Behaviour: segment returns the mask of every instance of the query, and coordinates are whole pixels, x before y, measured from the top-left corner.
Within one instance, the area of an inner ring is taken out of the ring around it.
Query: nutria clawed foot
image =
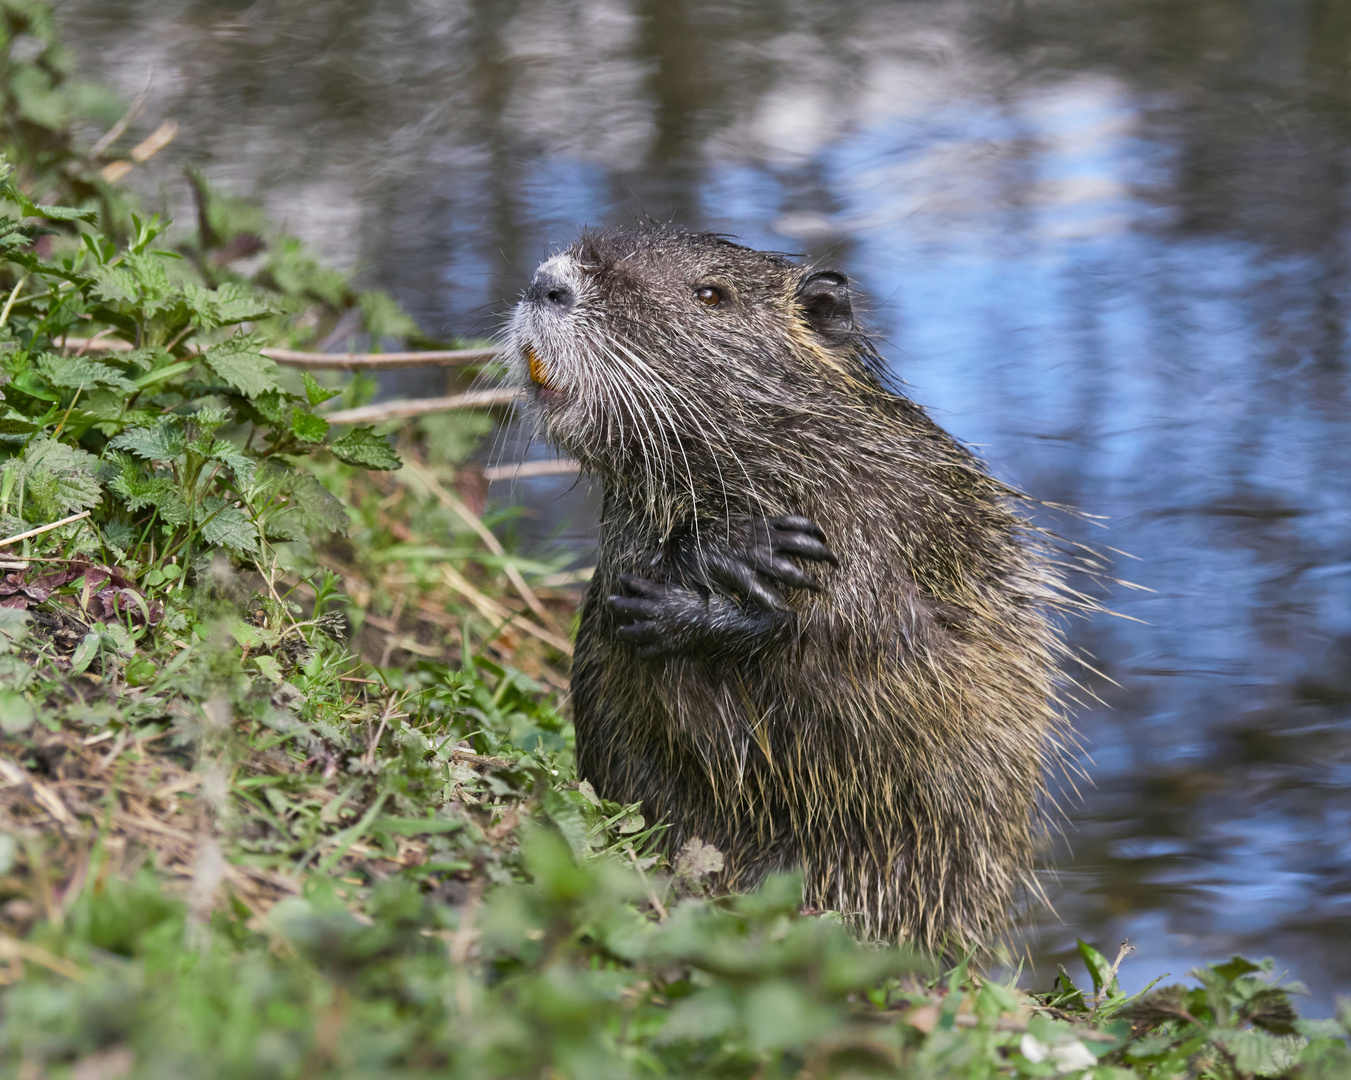
[[[737,520],[728,525],[725,536],[711,537],[684,530],[672,538],[652,562],[652,576],[621,575],[619,581],[626,593],[608,596],[608,604],[617,618],[616,634],[637,646],[640,656],[648,659],[685,653],[724,654],[747,650],[771,636],[792,612],[780,589],[795,588],[819,591],[821,586],[791,559],[839,565],[819,527],[803,516],[781,517]]]

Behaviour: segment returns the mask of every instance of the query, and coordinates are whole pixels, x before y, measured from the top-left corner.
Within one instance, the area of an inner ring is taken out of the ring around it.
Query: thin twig
[[[60,527],[90,516],[91,510],[85,510],[58,521],[0,540],[0,548],[53,530]]]
[[[482,472],[486,481],[492,482],[558,475],[572,475],[578,473],[582,467],[578,461],[567,459],[559,460],[526,462],[510,465],[486,467]]]
[[[466,365],[490,361],[500,354],[493,348],[396,352],[374,354],[309,352],[277,348],[266,348],[261,351],[277,362],[290,366],[320,369],[348,369],[411,368],[429,366],[449,366]]]
[[[412,368],[430,366],[460,366],[490,361],[499,356],[498,350],[490,348],[372,353],[326,353],[266,347],[258,351],[281,364],[303,368],[360,370],[388,368]],[[101,340],[102,334],[92,338],[67,338],[66,346],[98,352],[114,352],[129,351],[135,347],[129,342],[119,339]]]
[[[321,414],[331,424],[370,424],[453,410],[515,404],[522,398],[517,389],[504,388],[480,391],[472,391],[457,395],[414,400],[398,400]]]
[[[373,740],[368,743],[367,751],[364,757],[365,766],[368,771],[374,769],[374,758],[379,746],[380,741],[391,718],[406,716],[408,714],[397,712],[402,701],[402,697],[388,699],[381,714],[380,721]]]
[[[75,344],[80,345],[75,354],[78,358],[88,349],[97,345],[105,338],[115,332],[116,327],[109,327],[101,331],[92,338],[76,339],[63,337],[62,349],[64,350]],[[119,342],[118,344],[127,344]]]
[[[178,131],[178,124],[172,120],[165,120],[147,137],[130,150],[130,158],[138,164],[142,164],[170,143],[175,138]]]
[[[667,910],[650,883],[635,853],[631,844],[626,844],[625,850],[648,893],[649,898],[657,913],[660,921],[665,921],[668,916]]]
[[[1125,957],[1136,950],[1127,940],[1123,940],[1120,944],[1118,953],[1110,969],[1107,977],[1100,991],[1095,997],[1094,1008],[1098,1008],[1106,1001],[1110,987],[1117,978],[1119,968]]]
[[[7,320],[20,291],[27,280],[27,275],[23,275],[16,283],[8,297],[0,313],[0,327],[4,326]]]

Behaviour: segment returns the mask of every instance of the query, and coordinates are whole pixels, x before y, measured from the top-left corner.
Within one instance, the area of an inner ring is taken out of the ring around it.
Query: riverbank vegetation
[[[432,348],[386,295],[359,291],[242,202],[223,198],[195,174],[196,222],[173,229],[124,189],[129,170],[149,167],[170,131],[140,132],[100,90],[74,83],[46,5],[0,0],[0,666],[0,1075],[12,1077],[849,1077],[1336,1077],[1351,1074],[1347,1024],[1299,1018],[1295,985],[1274,980],[1270,965],[1234,958],[1132,996],[1119,989],[1117,951],[1081,946],[1086,975],[990,980],[964,964],[948,972],[905,950],[859,946],[834,916],[802,915],[798,880],[784,875],[751,896],[710,896],[720,854],[697,843],[663,856],[660,822],[602,799],[574,774],[566,706],[568,634],[581,574],[512,554],[484,516],[482,472],[466,462],[497,419],[482,409],[375,427],[331,424],[330,415],[369,400],[372,380],[280,366],[276,347],[322,349],[394,340]]]

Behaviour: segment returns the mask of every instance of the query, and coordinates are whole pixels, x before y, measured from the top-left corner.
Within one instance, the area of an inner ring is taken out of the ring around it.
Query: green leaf
[[[16,735],[28,730],[36,720],[36,711],[32,702],[18,692],[8,690],[0,691],[0,731],[10,735]]]
[[[242,511],[221,499],[212,497],[203,501],[201,535],[206,544],[227,548],[241,554],[252,554],[257,548],[257,528]]]
[[[65,94],[53,84],[51,76],[42,68],[32,64],[13,64],[14,71],[7,73],[9,81],[8,89],[13,97],[18,114],[38,127],[51,131],[63,129],[70,118],[70,107]]]
[[[142,390],[176,377],[191,369],[198,362],[196,357],[180,360],[161,347],[144,347],[126,354],[126,360],[133,371],[139,372],[133,379],[135,387]]]
[[[303,540],[306,536],[327,534],[336,531],[345,534],[351,522],[342,503],[332,496],[318,479],[309,473],[284,467],[276,462],[268,462],[259,471],[249,495],[250,506],[263,509],[259,522],[266,536],[292,540]]]
[[[1079,989],[1063,965],[1058,965],[1058,975],[1053,986],[1053,991],[1051,997],[1051,1003],[1060,1008],[1077,1012],[1087,1012],[1087,1005],[1083,996],[1083,992]]]
[[[135,290],[142,315],[155,315],[165,311],[181,310],[185,307],[181,290],[174,287],[170,280],[163,261],[148,252],[129,252],[124,255],[123,263],[135,284]]]
[[[350,295],[346,277],[340,272],[323,266],[308,254],[303,244],[295,238],[282,236],[272,245],[267,269],[279,289],[285,294],[314,296],[335,307],[341,307]]]
[[[107,454],[105,469],[117,470],[107,481],[110,490],[124,501],[130,510],[135,511],[150,505],[159,505],[177,486],[170,475],[153,473],[131,455],[114,451]]]
[[[1272,966],[1269,962],[1264,964],[1255,963],[1240,955],[1235,955],[1226,963],[1209,965],[1212,970],[1226,980],[1231,982],[1243,975],[1269,970]]]
[[[293,475],[289,490],[290,500],[298,513],[304,529],[307,533],[315,535],[337,532],[345,534],[350,524],[348,513],[343,504],[328,491],[318,479],[308,473],[298,472]]]
[[[301,376],[308,402],[312,406],[316,406],[341,394],[342,390],[326,390],[309,371],[302,371]]]
[[[153,427],[137,427],[126,430],[112,440],[110,446],[115,449],[127,450],[147,460],[173,461],[186,452],[187,438],[178,417],[164,417]]]
[[[157,671],[156,665],[149,657],[142,655],[137,655],[127,662],[121,673],[129,686],[144,686],[153,681]]]
[[[18,412],[12,409],[6,409],[5,413],[0,416],[0,436],[9,435],[29,434],[39,429],[40,425],[28,419]]]
[[[335,456],[346,463],[374,470],[389,470],[401,468],[402,463],[384,437],[375,434],[373,427],[356,427],[332,443],[329,448]]]
[[[566,842],[574,859],[580,862],[590,853],[589,832],[581,812],[560,791],[550,788],[545,790],[541,802],[542,808],[556,827]]]
[[[78,673],[85,671],[98,653],[102,635],[96,630],[84,635],[71,657],[71,672]]]
[[[747,1037],[753,1046],[762,1052],[800,1047],[830,1027],[834,1019],[829,1010],[809,998],[804,987],[790,982],[777,980],[765,983],[751,990],[746,996],[744,1011]]]
[[[496,425],[494,419],[488,413],[469,410],[455,410],[449,412],[430,414],[418,419],[418,425],[423,435],[429,458],[434,461],[458,465],[464,461],[484,437],[493,431]]]
[[[283,309],[245,284],[227,281],[215,290],[205,289],[195,283],[189,282],[184,287],[184,297],[193,321],[206,331],[246,321],[253,321],[282,313]]]
[[[25,611],[17,609],[0,607],[0,655],[11,651],[27,637],[30,615]]]
[[[4,195],[16,203],[24,217],[35,217],[47,220],[64,221],[73,221],[77,220],[92,223],[97,219],[97,211],[50,205],[40,205],[33,202],[16,187],[5,184]]]
[[[736,1002],[727,986],[714,986],[695,993],[674,1003],[665,1022],[656,1037],[658,1044],[668,1044],[686,1040],[701,1041],[721,1036],[732,1030],[738,1020]]]
[[[91,453],[47,437],[29,442],[21,457],[6,462],[4,469],[17,471],[17,479],[24,487],[25,499],[35,511],[28,519],[38,520],[92,507],[102,502],[101,487],[96,476],[98,461]]]
[[[256,461],[244,453],[230,441],[223,439],[215,439],[203,450],[203,456],[222,463],[229,467],[241,487],[247,487],[252,481],[257,465]]]
[[[202,357],[206,365],[228,384],[250,398],[281,389],[277,379],[278,367],[275,362],[259,352],[257,339],[251,335],[239,335],[208,350]]]
[[[52,386],[89,389],[95,386],[105,386],[130,393],[135,389],[135,385],[116,368],[86,357],[64,356],[48,353],[38,358],[37,368]]]
[[[1219,1031],[1214,1033],[1214,1040],[1230,1052],[1241,1075],[1270,1076],[1286,1076],[1298,1060],[1300,1052],[1306,1041],[1297,1036],[1276,1036],[1260,1030],[1246,1030],[1237,1032]]]
[[[269,423],[273,425],[284,425],[288,419],[285,408],[286,403],[291,399],[279,389],[256,396],[251,403],[254,409]]]
[[[280,685],[285,679],[279,663],[272,655],[259,655],[252,658],[253,662],[259,672],[275,685]]]
[[[217,407],[205,406],[186,417],[193,427],[207,437],[232,418],[231,410]]]
[[[297,406],[292,410],[291,431],[301,441],[311,443],[318,443],[322,441],[330,427],[329,423],[324,419]]]
[[[35,370],[28,369],[21,372],[13,378],[11,385],[16,389],[30,396],[50,402],[60,402],[60,396],[55,394]]]
[[[1111,965],[1102,954],[1093,947],[1081,939],[1077,939],[1078,950],[1092,979],[1095,997],[1101,997],[1104,988],[1111,989],[1108,985],[1110,979],[1114,985],[1116,981],[1111,979]]]
[[[91,271],[92,281],[90,292],[97,298],[112,304],[126,304],[134,302],[137,298],[138,291],[135,276],[123,268],[95,265]]]

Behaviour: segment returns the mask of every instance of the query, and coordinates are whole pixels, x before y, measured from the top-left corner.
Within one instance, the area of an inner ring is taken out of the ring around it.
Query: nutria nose
[[[564,280],[545,270],[541,269],[537,272],[525,294],[525,300],[538,304],[547,304],[568,312],[575,304],[577,298],[572,288]]]

